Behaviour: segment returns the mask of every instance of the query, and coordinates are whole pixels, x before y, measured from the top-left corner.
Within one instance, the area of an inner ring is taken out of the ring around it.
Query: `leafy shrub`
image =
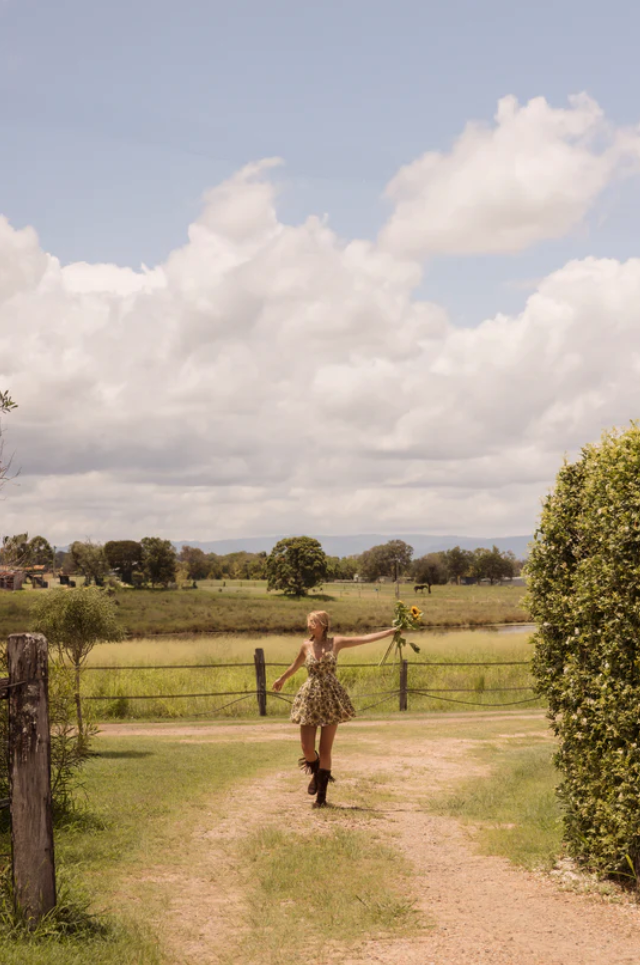
[[[640,428],[634,424],[627,431],[605,433],[599,444],[585,447],[576,463],[563,465],[553,490],[546,500],[528,564],[529,608],[538,625],[533,666],[539,692],[547,697],[553,728],[560,741],[556,761],[563,775],[558,792],[563,805],[566,842],[572,854],[588,866],[605,873],[628,874],[631,863],[636,877],[640,869],[640,824],[638,817],[640,794]]]
[[[121,640],[123,633],[117,619],[117,612],[111,599],[102,590],[85,587],[73,590],[57,590],[39,598],[32,608],[32,623],[35,630],[44,634],[50,644],[57,652],[59,670],[72,668],[74,677],[74,694],[78,740],[88,744],[91,735],[85,722],[86,709],[82,706],[81,693],[81,674],[87,658],[96,643]]]

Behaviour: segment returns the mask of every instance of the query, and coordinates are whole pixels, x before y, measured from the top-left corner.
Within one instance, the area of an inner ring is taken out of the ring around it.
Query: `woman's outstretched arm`
[[[342,636],[338,636],[334,637],[333,645],[333,649],[336,654],[341,650],[377,641],[393,635],[397,632],[395,627],[389,629],[361,636],[346,637]]]
[[[282,688],[287,679],[294,675],[297,671],[303,665],[306,658],[306,654],[305,645],[303,645],[296,659],[284,673],[273,683],[272,688],[275,692],[279,692]]]

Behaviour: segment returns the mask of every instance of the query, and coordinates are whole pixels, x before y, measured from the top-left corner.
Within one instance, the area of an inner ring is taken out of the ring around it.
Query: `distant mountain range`
[[[494,538],[455,536],[439,536],[424,534],[404,534],[392,535],[370,534],[360,534],[349,536],[315,536],[328,555],[341,557],[359,554],[375,545],[383,544],[392,539],[401,539],[414,548],[414,558],[456,546],[466,549],[497,546],[501,551],[511,550],[517,558],[522,559],[528,555],[528,545],[533,538],[529,535]],[[206,553],[215,553],[219,555],[242,551],[253,553],[264,551],[269,553],[273,547],[284,536],[272,536],[206,541],[188,540],[172,541],[178,550],[184,545],[202,549]]]

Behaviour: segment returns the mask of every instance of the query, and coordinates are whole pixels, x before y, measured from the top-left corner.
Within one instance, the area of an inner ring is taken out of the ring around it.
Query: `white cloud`
[[[454,329],[442,307],[414,298],[422,269],[381,246],[359,240],[343,242],[317,217],[293,228],[278,221],[267,164],[250,166],[207,195],[202,215],[191,227],[187,244],[154,269],[136,272],[111,265],[61,265],[40,250],[33,230],[16,231],[0,220],[0,387],[9,389],[21,407],[6,420],[8,449],[16,449],[23,476],[4,493],[2,531],[42,531],[58,544],[77,537],[157,534],[200,539],[293,531],[423,531],[497,535],[531,530],[543,493],[565,453],[598,436],[602,427],[625,422],[638,413],[637,381],[640,364],[640,261],[588,260],[571,262],[539,283],[519,316],[487,319],[475,329]]]
[[[638,140],[635,132],[611,129],[597,103],[583,93],[570,98],[568,109],[552,108],[543,97],[536,97],[522,107],[512,95],[499,100],[494,126],[476,123],[468,124],[448,154],[431,151],[401,169],[388,185],[387,194],[395,208],[379,239],[386,249],[417,258],[434,253],[458,254],[516,252],[542,240],[562,236],[579,224],[620,163],[638,158]]]

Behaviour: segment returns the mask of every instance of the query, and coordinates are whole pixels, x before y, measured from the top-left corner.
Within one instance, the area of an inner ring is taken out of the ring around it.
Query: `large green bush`
[[[605,873],[630,873],[629,862],[640,875],[640,429],[634,424],[627,431],[605,433],[599,444],[585,447],[576,463],[562,466],[554,489],[546,499],[527,568],[530,610],[538,625],[535,640],[534,670],[539,690],[548,699],[550,719],[560,742],[556,762],[563,775],[559,790],[564,809],[566,842],[572,854],[590,867]]]

